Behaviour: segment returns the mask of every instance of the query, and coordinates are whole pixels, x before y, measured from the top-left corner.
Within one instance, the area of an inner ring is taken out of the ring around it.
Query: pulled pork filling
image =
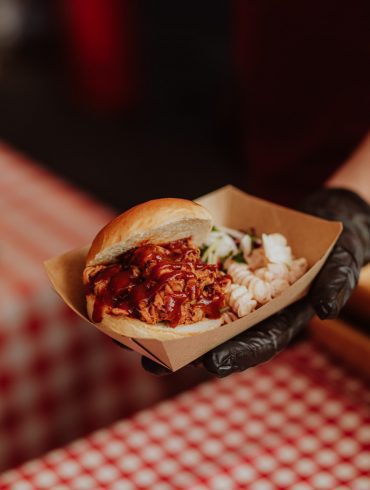
[[[172,327],[182,324],[196,323],[206,318],[212,319],[221,317],[221,310],[225,305],[225,290],[231,281],[229,276],[220,271],[216,265],[209,265],[201,261],[199,248],[194,246],[190,238],[159,245],[145,244],[131,250],[118,257],[117,263],[92,267],[90,271],[86,293],[95,295],[92,321],[99,323],[102,319],[103,311],[113,315],[122,315],[140,320],[150,324],[165,322]]]

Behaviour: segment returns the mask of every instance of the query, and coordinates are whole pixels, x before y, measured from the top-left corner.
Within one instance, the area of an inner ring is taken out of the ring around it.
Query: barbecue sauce
[[[226,276],[217,272],[217,266],[205,264],[201,261],[197,252],[189,246],[189,240],[185,239],[160,245],[144,245],[121,255],[118,259],[118,263],[106,267],[91,277],[85,293],[90,294],[95,294],[95,299],[92,320],[97,323],[102,321],[104,307],[119,308],[127,316],[140,319],[140,305],[144,302],[148,304],[153,301],[156,294],[164,289],[169,282],[174,279],[183,281],[184,286],[182,291],[173,291],[165,296],[164,306],[166,311],[166,322],[172,327],[178,326],[182,313],[182,305],[191,299],[194,306],[203,310],[205,317],[213,319],[220,317],[220,310],[224,305],[224,294],[212,294],[212,286],[207,286],[201,291],[198,284],[198,280],[194,270],[199,271],[203,270],[216,275],[214,282],[222,284]],[[99,288],[95,291],[95,285],[100,282]]]

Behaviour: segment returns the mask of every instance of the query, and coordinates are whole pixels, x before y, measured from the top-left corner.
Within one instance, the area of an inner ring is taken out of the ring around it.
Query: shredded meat
[[[90,273],[90,287],[96,298],[95,303],[99,305],[103,302],[107,311],[114,315],[124,315],[137,318],[150,324],[165,322],[172,326],[197,322],[205,318],[220,318],[220,311],[225,305],[225,290],[230,281],[230,277],[218,270],[216,266],[206,264],[201,261],[199,249],[193,245],[190,239],[185,239],[159,245],[145,244],[122,255],[117,264],[109,265]]]

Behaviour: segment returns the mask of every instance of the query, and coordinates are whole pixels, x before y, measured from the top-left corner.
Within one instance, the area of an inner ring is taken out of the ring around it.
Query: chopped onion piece
[[[219,258],[225,257],[229,255],[237,252],[237,247],[233,239],[227,234],[223,232],[219,231],[214,231],[209,233],[205,243],[209,248],[209,254],[213,254],[218,258],[214,258],[212,263],[216,263]]]
[[[240,241],[240,247],[243,253],[244,258],[247,262],[247,258],[250,254],[252,250],[252,239],[250,235],[247,234],[246,233]]]
[[[232,237],[236,239],[241,240],[245,234],[237,230],[232,229],[227,227],[221,226],[219,226],[218,229],[223,232],[226,233]]]
[[[292,260],[292,253],[291,249],[287,244],[287,240],[283,235],[278,233],[272,234],[262,234],[262,241],[265,254],[268,260],[273,263],[284,263],[291,266]]]

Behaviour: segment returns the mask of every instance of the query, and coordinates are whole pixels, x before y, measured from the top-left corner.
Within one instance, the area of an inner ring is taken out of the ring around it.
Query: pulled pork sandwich
[[[191,201],[167,198],[154,200],[138,205],[119,216],[104,227],[95,238],[88,253],[83,278],[86,289],[87,307],[89,318],[101,327],[126,336],[140,338],[172,339],[195,334],[218,327],[222,324],[221,313],[226,304],[225,292],[231,281],[229,276],[219,270],[217,265],[204,263],[200,257],[200,246],[205,240],[212,227],[211,216],[205,208]]]

